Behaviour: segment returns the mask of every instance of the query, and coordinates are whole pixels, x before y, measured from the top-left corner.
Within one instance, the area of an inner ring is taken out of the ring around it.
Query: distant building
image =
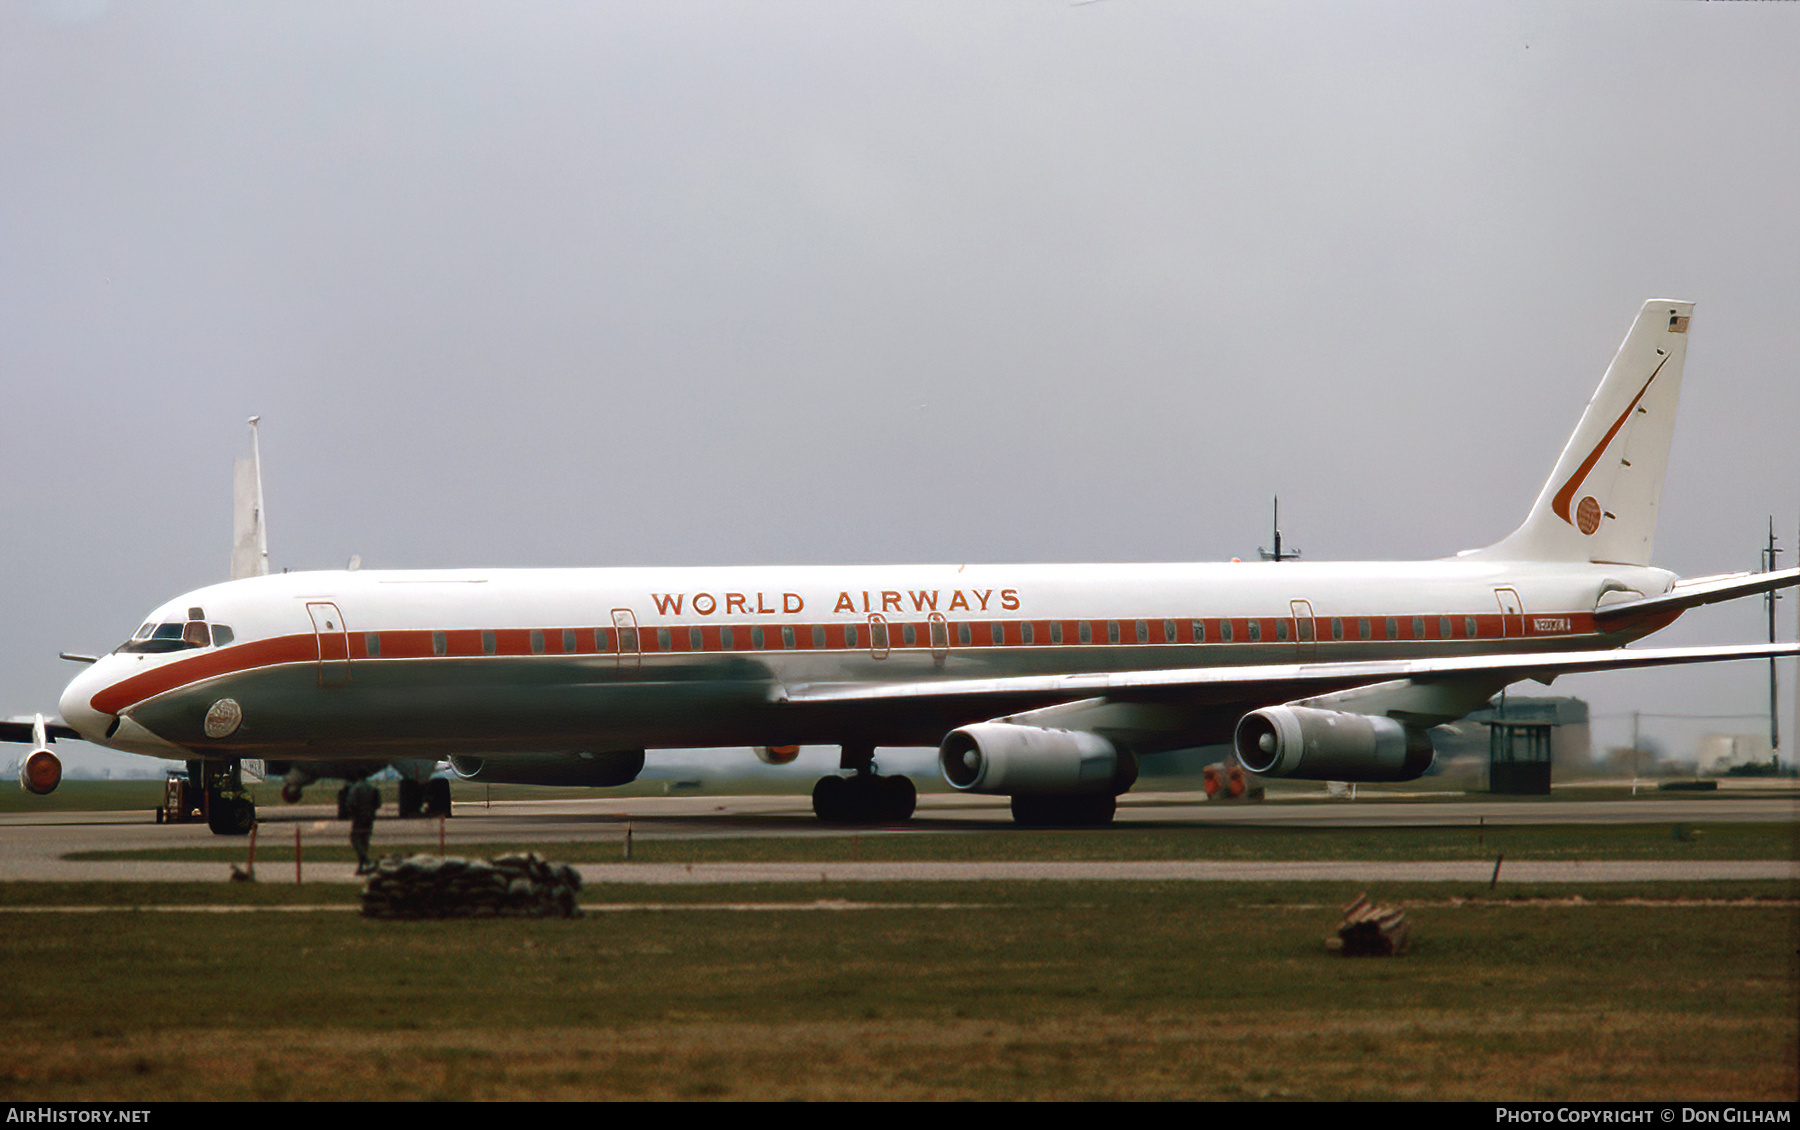
[[[1472,713],[1456,725],[1435,728],[1432,732],[1433,743],[1440,759],[1459,757],[1488,758],[1490,746],[1489,722],[1505,722],[1520,725],[1547,725],[1551,727],[1550,754],[1553,767],[1585,767],[1590,763],[1592,749],[1589,705],[1579,698],[1554,696],[1534,697],[1508,695],[1496,697],[1487,707]]]
[[[1697,760],[1699,775],[1722,774],[1732,767],[1750,764],[1767,764],[1774,755],[1767,732],[1756,734],[1708,734],[1700,740]]]

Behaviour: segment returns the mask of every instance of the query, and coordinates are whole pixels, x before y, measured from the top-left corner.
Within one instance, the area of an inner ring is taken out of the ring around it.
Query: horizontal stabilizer
[[[1757,573],[1741,573],[1702,578],[1677,583],[1668,594],[1598,608],[1594,616],[1603,631],[1650,616],[1764,593],[1800,584],[1800,567],[1790,569]]]

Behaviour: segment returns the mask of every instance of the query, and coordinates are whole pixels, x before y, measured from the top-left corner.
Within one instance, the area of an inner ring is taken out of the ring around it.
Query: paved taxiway
[[[1004,798],[923,795],[916,820],[900,828],[853,830],[823,827],[812,817],[808,798],[792,796],[590,798],[483,803],[479,794],[462,794],[440,833],[450,854],[481,855],[482,845],[623,841],[628,825],[635,840],[707,837],[951,834],[1011,827]],[[1251,805],[1210,804],[1190,793],[1132,794],[1120,808],[1119,822],[1125,826],[1462,827],[1557,823],[1793,821],[1800,817],[1800,797],[1790,794],[1677,798],[1653,795],[1626,800],[1339,801]],[[1488,881],[1492,862],[1147,861],[1117,862],[588,864],[581,867],[586,882],[685,883],[1072,879],[1233,880]],[[74,861],[68,855],[178,847],[249,846],[215,837],[202,825],[159,826],[148,812],[56,813],[0,814],[0,881],[218,881],[229,869],[220,862]],[[1790,861],[1603,862],[1520,861],[1503,864],[1503,882],[1607,882],[1657,880],[1800,879],[1800,865]],[[289,848],[298,831],[302,844],[345,845],[348,829],[321,806],[263,806],[260,844]],[[377,824],[375,850],[437,851],[441,822],[384,820]],[[350,864],[305,864],[307,882],[355,882]],[[264,881],[292,881],[293,863],[262,866]]]

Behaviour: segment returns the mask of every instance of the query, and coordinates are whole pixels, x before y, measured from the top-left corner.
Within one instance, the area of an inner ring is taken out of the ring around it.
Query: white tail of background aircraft
[[[1685,356],[1691,303],[1653,299],[1642,309],[1523,524],[1493,547],[1426,562],[588,569],[266,574],[259,478],[249,508],[240,501],[232,581],[186,593],[155,610],[126,644],[86,668],[63,693],[61,722],[0,724],[0,736],[36,746],[73,734],[118,749],[185,759],[203,784],[214,831],[245,832],[255,819],[237,767],[253,757],[288,775],[290,797],[310,778],[448,758],[474,780],[601,786],[631,781],[648,749],[741,746],[785,752],[802,743],[839,745],[841,771],[814,786],[814,811],[829,821],[906,820],[914,809],[912,782],[875,772],[877,747],[937,745],[942,776],[955,789],[1009,796],[1021,822],[1105,823],[1136,778],[1141,757],[1230,740],[1244,768],[1267,775],[1343,781],[1416,778],[1432,761],[1428,727],[1460,718],[1512,682],[1583,671],[1796,654],[1797,644],[1626,650],[1690,607],[1796,584],[1800,569],[1684,580],[1648,564]],[[28,786],[46,792],[51,770],[37,757]]]

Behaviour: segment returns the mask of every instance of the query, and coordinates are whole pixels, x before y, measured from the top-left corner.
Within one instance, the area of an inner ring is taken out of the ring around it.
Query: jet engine
[[[1430,767],[1435,756],[1426,731],[1385,717],[1290,706],[1277,706],[1254,711],[1241,720],[1233,737],[1237,756],[1247,770],[1267,776],[1346,781],[1398,781],[1416,779]]]
[[[454,756],[449,759],[452,770],[462,779],[485,783],[602,787],[622,785],[635,780],[644,767],[645,753],[641,749],[597,753],[577,752],[512,755],[500,758]]]
[[[47,795],[56,789],[62,777],[62,767],[59,759],[46,748],[38,747],[20,762],[19,781],[24,790],[35,795]]]
[[[1099,735],[1087,731],[1052,729],[1001,722],[983,722],[953,730],[942,742],[939,753],[940,769],[947,783],[959,790],[979,793],[1051,795],[1090,794],[1116,795],[1127,790],[1136,779],[1136,759]]]

